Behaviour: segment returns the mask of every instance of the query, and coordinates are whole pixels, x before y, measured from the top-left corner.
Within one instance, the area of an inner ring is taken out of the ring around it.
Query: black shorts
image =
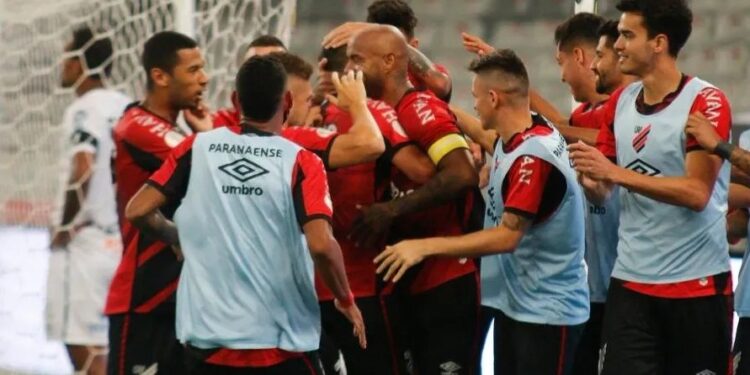
[[[736,375],[750,375],[750,318],[746,317],[740,317],[738,324],[732,353],[733,357],[734,373]]]
[[[410,295],[404,289],[399,292],[399,304],[401,308],[403,321],[408,330],[403,346],[411,349],[405,356],[408,367],[413,367],[418,374],[474,374],[480,343],[480,314],[478,276],[473,273],[447,282],[422,293]]]
[[[324,375],[317,352],[316,351],[305,353],[298,357],[284,361],[275,365],[263,367],[236,367],[210,364],[205,362],[206,358],[216,351],[214,350],[206,350],[188,346],[185,350],[186,368],[185,374],[192,375]]]
[[[492,309],[495,320],[494,333],[494,366],[496,374],[515,375],[537,374],[564,375],[573,374],[572,369],[573,361],[578,343],[584,328],[584,324],[563,326],[536,324],[517,321],[507,316],[499,310]]]
[[[625,288],[622,281],[612,277],[609,289],[603,329],[603,337],[600,353],[601,374],[608,375],[626,374],[630,375],[649,374],[712,374],[723,375],[729,373],[732,320],[732,297],[724,295],[692,298],[663,298],[646,295]]]
[[[590,305],[590,319],[586,322],[576,353],[573,368],[573,374],[580,375],[598,375],[598,363],[605,307],[604,303],[592,303]]]
[[[356,303],[362,313],[366,329],[367,341],[367,350],[362,350],[359,345],[357,338],[352,334],[353,326],[335,307],[332,301],[321,302],[321,311],[323,334],[321,338],[321,350],[326,352],[322,356],[326,374],[333,375],[342,373],[341,368],[344,363],[348,374],[378,375],[405,374],[406,369],[403,357],[404,349],[397,346],[401,340],[395,336],[396,332],[403,332],[399,325],[398,311],[394,304],[396,300],[391,296],[376,296],[370,297],[357,298]],[[344,359],[343,364],[339,361],[339,349]]]
[[[109,340],[108,375],[129,375],[138,374],[152,368],[157,369],[159,374],[184,374],[184,352],[183,347],[177,340],[175,334],[175,319],[174,314],[163,313],[143,314],[132,313],[113,315],[109,317]]]

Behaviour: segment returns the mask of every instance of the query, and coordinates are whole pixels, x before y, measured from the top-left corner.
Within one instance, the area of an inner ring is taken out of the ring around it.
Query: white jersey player
[[[84,28],[74,31],[72,42],[66,46],[66,53],[72,54],[63,61],[62,87],[74,87],[77,98],[66,110],[63,120],[63,129],[69,140],[63,162],[69,171],[64,190],[64,201],[61,215],[54,222],[48,283],[47,316],[47,330],[49,338],[64,341],[77,374],[103,374],[106,369],[106,350],[108,339],[108,321],[103,311],[110,281],[119,262],[122,250],[110,163],[113,150],[112,129],[130,100],[124,94],[103,87],[102,79],[110,70],[108,63],[112,55],[112,43],[106,39],[93,40],[92,30]]]

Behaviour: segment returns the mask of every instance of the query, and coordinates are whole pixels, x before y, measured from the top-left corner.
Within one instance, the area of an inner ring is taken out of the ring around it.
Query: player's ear
[[[231,96],[231,102],[235,109],[240,110],[240,107],[239,100],[237,92],[233,90]]]
[[[664,52],[668,52],[669,47],[668,46],[668,39],[666,35],[664,34],[657,34],[651,41],[653,44],[654,52],[659,53]]]
[[[491,89],[489,90],[490,104],[491,102],[493,108],[498,108],[500,105],[500,96],[497,91]]]
[[[574,58],[577,63],[583,66],[585,63],[585,53],[583,49],[579,47],[574,47],[572,51],[573,53]]]
[[[159,68],[152,68],[149,73],[152,80],[156,86],[166,87],[169,84],[170,76],[167,72]]]
[[[292,107],[293,101],[291,91],[287,90],[284,95],[282,106],[283,110],[283,122],[286,123],[289,114]]]
[[[415,37],[409,41],[409,45],[410,45],[416,49],[420,48],[419,47],[419,39]]]
[[[385,66],[389,72],[393,67],[395,65],[396,59],[395,55],[391,53],[384,56],[383,59]]]

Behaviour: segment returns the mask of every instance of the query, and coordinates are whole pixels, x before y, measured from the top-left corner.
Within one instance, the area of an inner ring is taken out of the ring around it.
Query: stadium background
[[[323,35],[340,23],[351,20],[363,20],[369,0],[121,0],[98,1],[70,0],[51,2],[34,0],[0,0],[0,129],[0,374],[28,373],[61,374],[69,373],[62,346],[44,339],[44,288],[46,280],[48,235],[46,229],[60,193],[64,166],[61,162],[63,133],[60,124],[64,108],[73,100],[72,91],[58,88],[62,47],[69,35],[69,26],[86,22],[105,28],[117,28],[116,45],[127,47],[116,61],[114,81],[136,98],[142,87],[142,74],[137,60],[139,44],[155,31],[166,29],[192,30],[205,49],[213,80],[209,88],[211,105],[215,108],[226,103],[227,89],[236,65],[237,52],[257,34],[271,32],[289,42],[290,50],[313,62],[317,57]],[[473,56],[462,49],[459,32],[464,31],[479,35],[494,46],[515,49],[527,64],[533,85],[548,99],[564,111],[572,106],[568,88],[560,80],[554,57],[553,33],[555,26],[573,13],[573,0],[411,0],[411,4],[419,20],[416,32],[422,51],[435,62],[447,66],[453,78],[453,103],[471,109],[470,76],[465,68]],[[734,138],[750,126],[750,41],[750,0],[691,0],[695,17],[692,35],[680,57],[681,70],[713,82],[727,93],[734,113]],[[616,18],[615,0],[599,0],[597,13]],[[734,277],[739,269],[739,259],[733,259]]]

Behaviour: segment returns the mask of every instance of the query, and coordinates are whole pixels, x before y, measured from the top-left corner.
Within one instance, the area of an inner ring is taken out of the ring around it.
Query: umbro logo
[[[701,371],[695,374],[698,375],[716,375],[716,372],[707,369],[702,371]]]
[[[249,180],[260,176],[269,173],[269,171],[257,164],[245,158],[242,158],[218,167],[220,170],[237,180],[241,182],[245,182]]]
[[[655,176],[661,174],[661,171],[651,165],[640,159],[637,159],[627,165],[626,168],[647,176]]]

